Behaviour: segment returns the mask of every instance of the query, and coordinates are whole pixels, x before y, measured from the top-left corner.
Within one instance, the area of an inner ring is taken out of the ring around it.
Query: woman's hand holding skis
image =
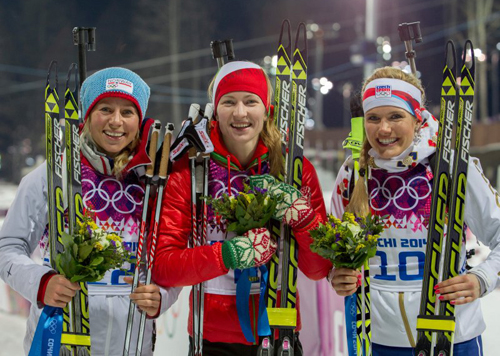
[[[130,299],[136,304],[138,308],[147,313],[149,317],[153,317],[158,316],[161,305],[161,294],[160,289],[157,285],[153,284],[144,285],[140,282],[138,286],[130,295]],[[124,277],[124,281],[129,284],[133,283],[133,277]]]
[[[440,301],[450,301],[451,304],[458,305],[466,304],[472,302],[481,296],[481,288],[479,280],[477,276],[469,272],[468,274],[460,275],[438,283],[435,287],[435,292]]]

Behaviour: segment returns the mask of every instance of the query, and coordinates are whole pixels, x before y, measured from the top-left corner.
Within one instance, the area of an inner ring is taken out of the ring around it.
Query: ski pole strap
[[[249,300],[252,281],[258,280],[257,268],[250,268],[242,270],[237,282],[236,295],[237,314],[243,334],[248,342],[255,343],[255,338],[251,329],[251,326],[249,310]],[[259,307],[257,329],[257,334],[260,336],[267,336],[271,335],[271,332],[266,311],[265,298],[265,293],[267,285],[268,273],[266,266],[264,265],[259,267],[261,274],[260,290]]]
[[[417,316],[417,330],[421,331],[442,332],[455,332],[455,316],[421,315]]]
[[[258,336],[271,336],[271,330],[270,328],[265,299],[266,299],[266,292],[269,272],[268,274],[267,266],[263,265],[259,267],[261,274],[260,294],[259,301],[258,328]]]
[[[346,327],[346,331],[348,351],[348,356],[357,356],[357,326],[356,328],[357,307],[356,303],[357,297],[357,292],[351,295],[344,298],[345,311]]]
[[[29,353],[29,356],[33,356],[59,354],[63,324],[63,309],[49,306],[45,306],[40,316],[34,336]]]

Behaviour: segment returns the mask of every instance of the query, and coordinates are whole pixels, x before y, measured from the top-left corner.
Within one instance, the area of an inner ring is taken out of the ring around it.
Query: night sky
[[[316,66],[316,40],[309,40],[309,78],[326,76],[335,86],[323,99],[323,120],[326,127],[343,126],[343,85],[348,81],[356,91],[360,88],[363,77],[363,67],[351,64],[352,45],[364,38],[366,0],[342,0],[338,1],[312,0],[241,1],[237,0],[202,1],[192,0],[177,1],[177,9],[172,7],[175,1],[158,2],[153,0],[58,1],[24,0],[19,2],[4,1],[0,15],[0,102],[2,109],[0,116],[0,152],[5,158],[10,147],[19,145],[19,139],[30,139],[31,154],[43,154],[43,97],[47,69],[52,59],[59,62],[60,93],[70,64],[77,61],[77,48],[73,45],[71,31],[74,26],[96,26],[97,51],[88,53],[88,72],[105,67],[122,65],[137,71],[153,88],[148,116],[165,121],[172,117],[172,89],[179,88],[180,113],[187,113],[189,102],[207,102],[206,89],[211,78],[216,73],[216,62],[211,58],[209,46],[211,40],[233,38],[237,59],[255,61],[263,66],[263,57],[275,54],[282,19],[290,18],[294,33],[299,22],[317,23],[324,32],[324,51],[322,69]],[[367,49],[365,54],[371,58],[378,58],[377,66],[389,65],[395,60],[404,60],[404,46],[398,38],[398,23],[420,21],[424,43],[415,45],[417,69],[421,72],[430,108],[438,104],[445,43],[448,38],[466,38],[466,25],[456,30],[450,29],[450,12],[455,2],[448,0],[425,0],[420,2],[405,0],[377,0],[376,35],[388,37],[392,47],[391,60],[385,61],[375,55],[375,46]],[[192,57],[181,59],[176,70],[182,74],[177,87],[168,76],[172,70],[172,61],[167,59],[159,65],[149,66],[144,61],[172,56],[174,48],[178,53],[195,53]],[[171,40],[174,23],[177,27],[176,41]],[[457,23],[463,23],[463,13],[458,12]],[[314,97],[314,90],[309,86],[309,97]],[[335,23],[337,31],[331,30]]]

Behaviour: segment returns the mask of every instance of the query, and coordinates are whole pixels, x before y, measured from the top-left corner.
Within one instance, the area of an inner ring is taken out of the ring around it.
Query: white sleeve
[[[14,201],[9,209],[5,220],[0,231],[0,278],[12,288],[19,293],[33,305],[37,306],[37,295],[41,277],[52,269],[41,265],[31,259],[31,255],[38,245],[47,224],[47,207],[46,164],[42,164],[24,178],[19,185]]]
[[[468,226],[481,242],[490,248],[491,252],[484,262],[473,268],[471,272],[480,276],[486,282],[486,290],[485,295],[496,289],[500,268],[500,196],[491,185],[482,170],[479,159],[471,157],[469,162],[465,208],[465,221]]]
[[[182,289],[182,287],[170,287],[166,288],[160,287],[161,299],[161,306],[160,315],[167,311],[177,300],[180,293]]]
[[[350,167],[349,162],[351,162],[351,157],[349,156],[343,164],[338,173],[336,179],[332,194],[330,209],[330,213],[336,217],[340,219],[345,211],[345,204],[348,202],[345,196],[343,195],[346,189],[349,189],[350,180],[352,171]]]

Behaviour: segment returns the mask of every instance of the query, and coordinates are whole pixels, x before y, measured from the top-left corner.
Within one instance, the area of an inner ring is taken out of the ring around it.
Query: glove
[[[225,266],[230,269],[245,269],[253,267],[258,267],[267,263],[275,252],[277,248],[277,244],[271,237],[269,231],[265,228],[255,228],[248,231],[242,236],[238,236],[222,244],[222,257]]]
[[[273,196],[282,195],[283,201],[277,205],[273,218],[280,220],[297,231],[307,230],[314,225],[312,223],[319,219],[316,213],[310,205],[310,187],[303,187],[300,191],[293,186],[277,181],[273,176],[267,175],[249,176],[249,184],[251,188],[257,187],[261,189],[265,189]]]
[[[293,230],[297,232],[302,231],[309,230],[315,227],[319,221],[319,217],[314,210],[310,205],[309,199],[306,197],[301,197],[294,201],[290,207],[286,210],[282,220],[284,224],[289,225]]]
[[[284,215],[286,211],[293,203],[295,201],[302,196],[299,190],[292,186],[288,184],[281,182],[277,181],[273,176],[269,175],[259,175],[255,176],[249,176],[249,186],[252,188],[258,187],[256,188],[265,189],[273,197],[281,195],[283,200],[277,205],[273,218],[278,220],[282,220]]]

